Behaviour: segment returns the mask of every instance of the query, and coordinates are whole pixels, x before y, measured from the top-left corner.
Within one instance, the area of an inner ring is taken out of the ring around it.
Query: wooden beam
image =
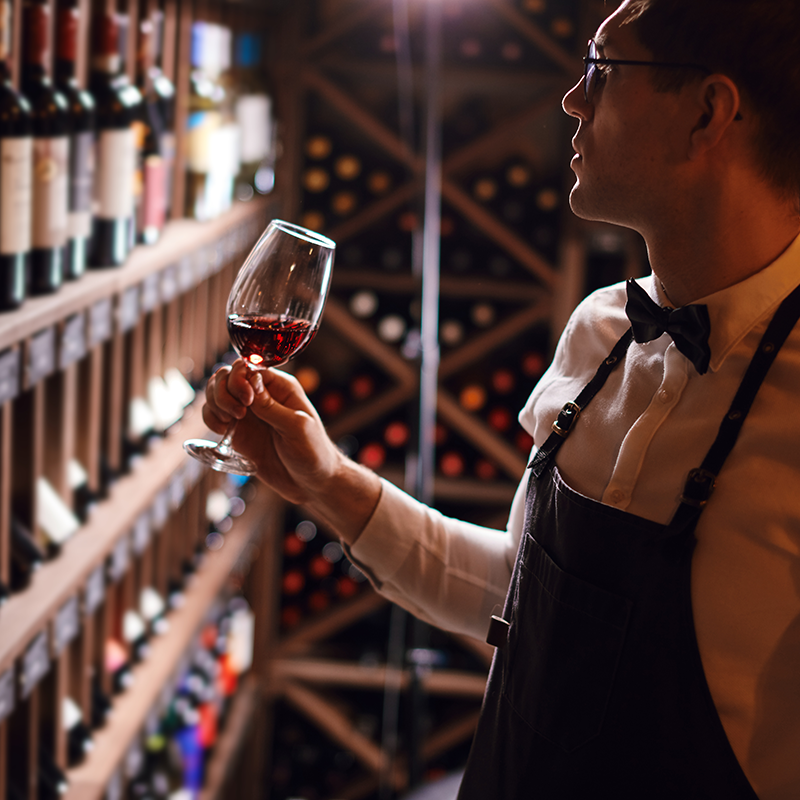
[[[424,159],[411,151],[403,140],[332,81],[312,66],[306,65],[302,72],[302,78],[307,88],[316,91],[323,100],[333,106],[346,118],[350,124],[359,128],[377,144],[399,162],[404,164],[415,172],[421,172],[424,168]]]
[[[442,184],[442,197],[507,252],[551,289],[558,289],[559,277],[555,269],[515,232],[479,205],[462,189],[451,180],[443,177]]]

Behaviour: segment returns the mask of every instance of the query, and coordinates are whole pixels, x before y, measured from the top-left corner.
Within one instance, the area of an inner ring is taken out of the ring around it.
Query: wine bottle
[[[443,452],[439,460],[439,469],[444,476],[451,478],[459,477],[464,474],[466,467],[464,456],[457,450],[452,449]]]
[[[93,153],[95,129],[95,103],[91,94],[79,86],[76,74],[76,66],[80,13],[77,7],[61,6],[58,13],[54,81],[57,88],[67,100],[70,114],[68,221],[68,238],[63,277],[70,279],[78,278],[85,272],[92,226],[92,200],[94,185],[94,162]]]
[[[143,188],[141,200],[136,209],[136,240],[148,244],[153,244],[158,240],[166,219],[166,166],[162,151],[162,141],[166,123],[161,114],[160,102],[155,90],[152,70],[155,57],[154,27],[150,20],[145,19],[140,23],[137,62],[137,85],[143,96],[139,119],[136,123],[140,145],[140,171]]]
[[[89,726],[85,723],[81,709],[71,697],[65,697],[62,702],[62,712],[64,728],[67,733],[67,751],[68,765],[73,768],[82,762],[94,747],[94,743]]]
[[[32,147],[30,105],[26,98],[13,88],[8,61],[10,55],[12,3],[8,0],[0,0],[0,195],[2,199],[2,210],[0,214],[0,310],[9,310],[19,307],[27,296],[30,252],[32,185]]]
[[[13,592],[22,591],[30,585],[33,575],[43,564],[46,556],[34,539],[30,531],[17,517],[12,515],[11,520],[11,549],[10,572],[10,587]]]
[[[49,74],[50,52],[50,6],[39,2],[30,2],[23,6],[23,50],[21,87],[31,106],[33,142],[32,228],[31,232],[30,285],[32,295],[55,292],[63,283],[67,250],[67,239],[69,188],[68,177],[70,116],[66,98],[54,87]]]
[[[102,689],[99,671],[93,675],[91,683],[91,727],[94,729],[102,728],[108,720],[112,711],[112,703],[110,698],[106,692]]]
[[[175,116],[176,93],[174,84],[164,73],[162,67],[164,17],[162,10],[155,10],[152,15],[153,31],[153,62],[150,67],[150,78],[163,126],[160,137],[161,153],[164,165],[165,183],[165,211],[168,218],[172,207],[173,178],[176,147]]]
[[[112,688],[114,693],[121,693],[133,685],[134,678],[125,646],[118,640],[110,638],[105,641],[104,652],[104,669],[112,676]]]
[[[56,800],[69,790],[69,782],[66,775],[56,762],[51,751],[45,746],[40,744],[38,766],[38,800]]]
[[[258,33],[248,31],[238,33],[234,42],[234,69],[232,74],[235,79],[233,90],[235,113],[241,134],[241,167],[236,180],[236,197],[241,200],[249,200],[255,193],[268,194],[274,186],[275,149],[274,144],[274,125],[272,117],[272,99],[264,83],[261,71],[261,37]]]
[[[89,263],[92,267],[120,266],[125,262],[130,250],[133,227],[134,199],[134,175],[136,168],[136,144],[133,126],[141,103],[141,95],[120,71],[119,30],[117,15],[107,11],[94,19],[94,50],[90,83],[90,89],[95,99],[97,128],[95,159],[95,207]]]
[[[187,162],[186,215],[199,220],[212,219],[228,207],[232,199],[233,183],[238,167],[233,171],[231,152],[237,150],[234,140],[238,129],[226,116],[226,110],[230,103],[220,79],[225,63],[225,43],[229,38],[229,30],[207,22],[195,22],[192,27],[190,92],[186,142]]]

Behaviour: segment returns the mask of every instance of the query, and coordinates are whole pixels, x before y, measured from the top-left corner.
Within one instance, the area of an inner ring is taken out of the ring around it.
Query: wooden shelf
[[[169,614],[170,628],[168,633],[154,642],[149,659],[134,669],[134,684],[128,691],[116,698],[111,718],[104,729],[97,733],[94,750],[82,765],[69,772],[70,787],[63,800],[102,800],[106,787],[134,739],[141,731],[148,716],[159,700],[165,687],[175,676],[176,668],[191,644],[212,605],[221,592],[234,566],[256,533],[261,530],[261,520],[274,496],[263,490],[248,507],[225,538],[225,545],[218,551],[207,554],[197,574],[186,590],[184,607]],[[255,691],[251,682],[245,681],[243,698],[234,706],[228,738],[224,737],[217,758],[224,759],[235,751],[239,735],[245,730],[249,716],[246,711],[255,705]],[[224,769],[221,763],[212,770],[216,787],[224,780]]]
[[[119,538],[130,532],[138,516],[152,506],[155,497],[168,483],[174,472],[181,467],[187,457],[182,448],[183,439],[206,436],[207,430],[201,419],[199,400],[197,405],[188,409],[183,419],[172,428],[164,439],[156,443],[146,457],[140,460],[130,474],[121,478],[112,486],[108,498],[99,504],[88,521],[64,546],[60,555],[48,562],[35,574],[30,587],[23,592],[14,594],[0,611],[0,673],[7,669],[31,641],[54,617],[58,609],[82,588],[91,572],[110,554]]]

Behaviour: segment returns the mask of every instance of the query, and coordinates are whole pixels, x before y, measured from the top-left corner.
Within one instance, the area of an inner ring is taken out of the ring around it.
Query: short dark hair
[[[777,188],[784,191],[800,205],[800,146],[797,141],[800,128],[800,0],[630,0],[626,22],[635,29],[641,43],[651,51],[655,60],[701,64],[716,72],[724,74],[734,81],[758,120],[754,145],[762,176]],[[652,74],[657,89],[663,91],[678,90],[689,81],[697,79],[697,71],[653,69]]]

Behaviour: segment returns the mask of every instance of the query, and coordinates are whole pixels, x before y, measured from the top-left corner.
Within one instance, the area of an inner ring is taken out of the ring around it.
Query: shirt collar
[[[697,304],[706,304],[709,313],[711,329],[709,339],[711,356],[709,368],[713,373],[720,368],[729,353],[760,320],[771,315],[785,298],[800,282],[800,236],[798,236],[786,250],[772,263],[747,279],[698,300]],[[662,306],[671,306],[656,277],[652,274],[650,284],[647,288],[651,297]]]

